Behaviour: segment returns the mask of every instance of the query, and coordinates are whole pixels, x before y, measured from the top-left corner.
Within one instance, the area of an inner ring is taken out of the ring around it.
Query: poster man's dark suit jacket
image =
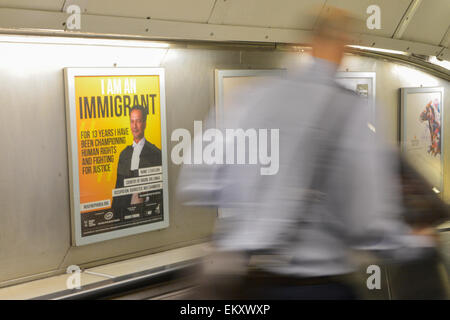
[[[129,145],[121,152],[118,163],[116,184],[115,188],[120,188],[124,187],[124,179],[135,177],[138,177],[138,170],[130,170],[133,151],[132,145]],[[152,144],[145,140],[145,143],[140,154],[140,156],[138,168],[145,168],[155,166],[160,166],[162,163],[162,158],[161,151],[156,146]],[[117,212],[119,208],[120,209],[124,209],[130,205],[132,195],[124,195],[126,196],[113,197],[113,201],[112,206]]]

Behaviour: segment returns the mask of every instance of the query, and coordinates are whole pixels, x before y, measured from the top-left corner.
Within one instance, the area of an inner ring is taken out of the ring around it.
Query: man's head
[[[134,106],[130,111],[130,127],[132,132],[133,138],[133,139],[137,144],[144,136],[144,134],[146,126],[146,112],[144,108],[140,106]]]
[[[323,59],[338,65],[340,64],[343,57],[345,47],[350,41],[350,32],[352,27],[354,27],[356,20],[345,11],[335,8],[329,8],[328,11],[319,18],[316,24],[313,34],[312,46],[313,50],[313,56]]]

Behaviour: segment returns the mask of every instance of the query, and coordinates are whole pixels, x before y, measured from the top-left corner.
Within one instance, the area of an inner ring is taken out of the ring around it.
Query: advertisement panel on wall
[[[366,101],[368,107],[371,111],[371,119],[367,120],[373,124],[375,124],[376,115],[375,112],[376,80],[376,72],[336,72],[336,80],[338,83],[346,88],[355,92]]]
[[[443,97],[444,91],[442,87],[434,88],[402,88],[401,91],[401,136],[402,150],[406,158],[411,164],[433,187],[435,192],[442,193],[443,183],[443,172],[442,168],[443,152],[443,143],[442,139],[443,135]]]
[[[215,69],[215,99],[216,127],[221,128],[224,120],[232,105],[239,105],[239,96],[248,88],[256,88],[265,82],[275,77],[283,77],[287,74],[285,69]],[[232,210],[225,208],[218,208],[218,218],[224,218],[233,214]]]
[[[164,70],[159,68],[65,68],[66,92],[66,114],[68,131],[73,244],[81,245],[163,228],[169,225],[168,212],[167,164],[165,114]]]

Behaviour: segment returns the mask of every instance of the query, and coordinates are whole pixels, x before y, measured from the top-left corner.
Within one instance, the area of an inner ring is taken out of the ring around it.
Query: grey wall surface
[[[0,37],[0,99],[2,105],[0,109],[0,145],[2,152],[0,156],[0,183],[2,192],[0,198],[0,286],[62,272],[70,265],[75,264],[84,267],[92,266],[187,245],[207,240],[213,230],[216,210],[184,207],[176,201],[175,190],[179,167],[169,162],[169,186],[170,228],[79,247],[71,247],[70,238],[69,179],[68,174],[63,67],[164,67],[166,72],[166,96],[168,153],[176,143],[170,141],[171,132],[177,128],[185,128],[193,132],[193,120],[202,120],[209,108],[214,105],[214,69],[239,68],[286,68],[290,72],[303,65],[308,57],[298,53],[271,51],[246,51],[219,49],[184,49],[180,48],[160,49],[128,46],[119,44],[109,45],[60,44],[57,39],[51,39],[44,43],[37,38],[15,37],[14,41]],[[386,125],[385,131],[392,142],[398,141],[399,88],[409,86],[444,86],[446,95],[445,110],[450,108],[449,83],[415,69],[376,59],[349,55],[345,59],[342,71],[375,71],[377,75],[377,100],[381,103],[379,109],[379,122]],[[450,177],[446,170],[445,177],[446,186],[450,183]],[[445,196],[449,198],[449,188],[444,189]],[[445,138],[444,151],[450,140]],[[447,115],[444,124],[449,125]],[[448,163],[449,152],[444,163]]]

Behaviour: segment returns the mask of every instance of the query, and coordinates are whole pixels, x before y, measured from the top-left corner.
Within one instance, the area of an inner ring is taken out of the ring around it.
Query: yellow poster
[[[94,242],[161,228],[168,225],[165,205],[167,178],[167,169],[163,157],[165,150],[165,123],[162,121],[165,115],[164,92],[162,82],[164,74],[162,69],[110,69],[66,69],[66,76],[68,108],[68,120],[71,150],[72,197],[75,229],[75,243],[81,244]]]

